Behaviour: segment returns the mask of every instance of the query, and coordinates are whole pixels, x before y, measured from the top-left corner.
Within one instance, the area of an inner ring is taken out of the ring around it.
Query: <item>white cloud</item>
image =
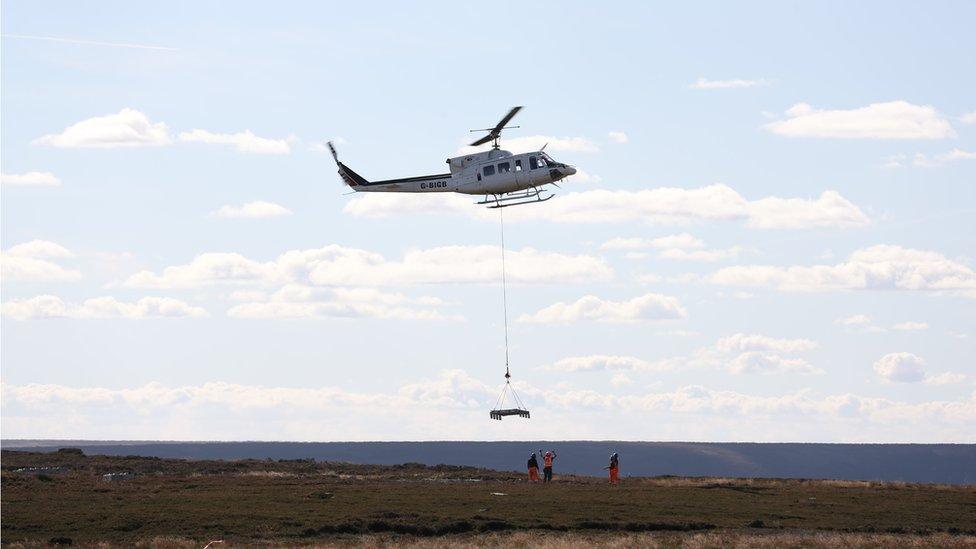
[[[545,152],[552,153],[566,152],[575,153],[593,153],[599,151],[599,146],[593,141],[585,137],[561,137],[542,135],[531,135],[533,136],[508,137],[501,139],[501,148],[516,154],[539,151],[545,147]],[[491,149],[490,143],[478,147],[462,146],[455,152],[456,156],[461,156]]]
[[[700,282],[702,278],[702,276],[696,273],[682,273],[665,278],[665,282],[672,284],[692,284]],[[639,280],[644,281],[650,280],[645,276],[641,276]]]
[[[887,332],[886,328],[872,324],[872,320],[869,316],[861,314],[835,319],[834,323],[840,325],[847,326],[855,329],[860,332],[871,333],[878,333]]]
[[[181,141],[198,142],[209,144],[226,144],[233,145],[239,152],[257,154],[289,154],[291,150],[288,139],[273,139],[258,137],[249,130],[232,134],[222,133],[214,133],[200,129],[194,129],[189,132],[182,132],[178,135]]]
[[[633,238],[624,238],[620,237],[614,238],[603,243],[599,248],[607,250],[655,248],[660,249],[677,249],[700,248],[704,247],[704,242],[688,233],[681,233],[650,239],[646,239],[637,237]]]
[[[954,148],[945,153],[938,154],[930,158],[922,153],[917,153],[914,158],[913,165],[917,167],[935,167],[943,165],[947,163],[962,160],[971,160],[976,159],[976,152],[965,151],[957,148]]]
[[[226,205],[211,213],[211,216],[221,218],[239,219],[244,218],[251,219],[277,217],[291,215],[292,211],[285,207],[275,203],[264,201],[253,201],[240,206]]]
[[[818,347],[818,343],[812,340],[799,338],[795,339],[775,338],[760,334],[737,333],[719,339],[712,348],[701,349],[689,361],[690,365],[723,366],[730,372],[736,374],[772,374],[776,373],[823,374],[823,370],[815,367],[802,358],[785,356],[809,351]]]
[[[928,323],[922,322],[907,321],[905,322],[898,323],[892,326],[892,329],[902,331],[914,331],[925,330],[929,328]]]
[[[969,125],[976,124],[976,111],[972,111],[961,115],[960,119],[963,123]]]
[[[752,293],[748,292],[740,291],[736,291],[726,295],[734,299],[739,299],[743,300],[748,299],[752,299],[756,297],[756,295]],[[721,296],[726,294],[719,293],[720,297]]]
[[[815,374],[824,374],[823,370],[813,366],[803,358],[788,356],[810,351],[819,347],[818,343],[810,339],[798,338],[776,338],[761,334],[736,333],[719,339],[711,346],[698,349],[691,356],[673,359],[672,362],[679,363],[690,368],[720,368],[737,375],[748,374],[774,374],[778,373]]]
[[[727,249],[715,249],[709,250],[695,249],[704,247],[704,242],[688,233],[682,233],[652,239],[634,238],[614,238],[603,243],[600,248],[612,250],[631,250],[651,248],[659,250],[658,256],[664,259],[711,262],[736,257],[743,249],[737,245]],[[642,259],[647,255],[636,251],[627,254],[628,259]]]
[[[867,225],[870,221],[855,205],[836,192],[828,190],[822,193],[817,200],[793,198],[768,197],[750,203],[748,225],[752,227],[767,229],[785,228],[794,229],[817,227],[855,227]]]
[[[958,384],[964,382],[969,376],[960,373],[948,372],[943,373],[934,375],[927,375],[924,381],[925,384],[932,385],[943,385]]]
[[[669,361],[662,361],[653,363],[631,356],[601,355],[567,357],[559,360],[552,364],[543,366],[542,369],[550,371],[567,372],[590,371],[641,371],[660,372],[670,370],[675,366]]]
[[[348,302],[382,303],[386,305],[415,304],[434,306],[447,305],[445,301],[439,298],[428,296],[424,296],[415,298],[409,297],[401,293],[394,293],[384,292],[374,288],[333,288],[332,292],[338,299]]]
[[[58,297],[50,295],[40,295],[29,299],[13,300],[2,303],[2,314],[16,320],[51,318],[100,319],[115,318],[136,319],[170,317],[197,317],[206,316],[206,311],[199,307],[192,306],[180,300],[162,297],[144,297],[133,303],[122,302],[108,296],[88,299],[81,304],[67,304]]]
[[[877,245],[855,251],[846,262],[834,265],[795,266],[785,267],[757,265],[735,266],[720,269],[708,277],[710,283],[731,286],[771,287],[782,291],[887,290],[943,291],[971,293],[976,289],[976,273],[972,268],[947,258],[938,252],[910,249],[892,245]]]
[[[613,387],[621,387],[633,384],[633,380],[625,374],[619,373],[615,373],[611,378],[610,382]]]
[[[922,382],[929,385],[941,385],[962,383],[968,377],[964,374],[948,372],[932,375],[927,372],[925,360],[921,357],[907,352],[888,353],[873,364],[873,368],[877,375],[887,382],[906,383],[913,383]]]
[[[671,235],[655,238],[649,241],[650,247],[662,249],[679,249],[700,248],[704,248],[704,242],[688,233],[681,233],[679,234]]]
[[[232,291],[224,296],[225,299],[237,302],[244,302],[265,301],[269,298],[266,292],[258,290],[241,289]]]
[[[51,172],[32,171],[21,174],[0,174],[0,184],[7,186],[42,187],[61,187],[62,181]]]
[[[813,374],[823,374],[823,370],[814,367],[805,360],[800,358],[790,358],[768,353],[752,351],[740,354],[729,363],[729,369],[732,373],[741,374],[757,373],[761,374],[784,373]]]
[[[719,339],[716,344],[716,348],[722,352],[772,351],[789,354],[811,350],[818,347],[817,342],[807,339],[780,339],[758,334],[750,334],[738,333]]]
[[[71,281],[81,278],[81,274],[78,270],[67,269],[47,259],[52,258],[69,258],[73,256],[69,250],[53,242],[40,240],[35,240],[13,246],[0,254],[0,272],[4,281],[15,280],[34,282],[48,282]]]
[[[840,325],[858,328],[859,331],[877,333],[887,332],[887,328],[873,324],[871,317],[861,314],[836,319],[834,323]],[[897,323],[890,327],[892,330],[901,331],[915,331],[928,329],[929,325],[924,322],[905,321],[907,322]]]
[[[496,283],[501,279],[500,247],[480,244],[480,246],[447,246],[406,251],[401,261],[387,261],[381,256],[360,250],[326,248],[311,251],[309,278],[313,283],[321,285],[396,285],[454,283]],[[537,250],[528,246],[519,250],[506,250],[508,281],[516,283],[587,282],[611,278],[613,272],[602,259],[581,255],[574,256]],[[290,260],[285,253],[278,262]]]
[[[911,353],[903,352],[887,354],[874,363],[873,368],[876,373],[883,379],[890,382],[919,382],[924,380],[926,376],[924,359]]]
[[[278,285],[292,282],[328,286],[401,286],[449,283],[497,284],[501,277],[500,250],[497,246],[447,246],[406,251],[401,260],[389,260],[379,254],[360,249],[331,245],[316,249],[294,250],[283,253],[275,261],[259,262],[235,253],[203,253],[188,264],[166,267],[160,275],[147,270],[134,274],[125,281],[125,286],[151,288],[187,288],[223,284],[253,284]],[[584,255],[568,255],[527,248],[506,251],[508,281],[512,283],[568,283],[589,282],[611,278],[614,271],[601,259]]]
[[[773,196],[751,202],[726,185],[717,184],[696,189],[669,188],[665,187],[633,191],[598,189],[561,195],[547,203],[547,207],[515,209],[505,217],[511,221],[545,221],[557,223],[607,223],[640,222],[655,224],[680,224],[702,221],[740,221],[751,227],[767,229],[785,228],[858,227],[867,225],[870,221],[862,211],[835,191],[826,191],[815,199],[786,199]],[[383,218],[403,214],[435,214],[453,213],[497,222],[497,214],[472,205],[471,198],[445,193],[436,196],[404,193],[364,193],[348,201],[343,211],[356,217]]]
[[[238,253],[206,253],[198,255],[190,264],[166,267],[160,276],[150,271],[142,271],[131,276],[124,282],[124,286],[148,288],[187,288],[200,287],[222,283],[252,283],[273,282],[276,276],[274,264],[262,263],[247,258]]]
[[[842,317],[835,320],[835,324],[852,326],[850,325],[867,325],[871,323],[871,319],[869,316],[861,314],[857,314],[847,317]]]
[[[623,132],[617,131],[610,131],[607,136],[614,142],[620,144],[624,144],[628,143],[629,139],[627,134]]]
[[[36,239],[31,241],[23,243],[13,246],[5,252],[12,256],[42,258],[71,258],[75,255],[64,247],[56,243],[49,241]]]
[[[105,148],[159,146],[171,144],[171,140],[165,123],[151,123],[146,115],[135,109],[123,108],[119,113],[87,119],[69,126],[59,134],[48,134],[31,141],[36,145],[46,145],[63,148]]]
[[[750,80],[742,79],[718,80],[709,80],[703,77],[699,77],[696,81],[687,87],[694,89],[738,89],[764,86],[768,86],[771,82],[765,79]]]
[[[581,183],[585,184],[592,183],[598,183],[602,181],[602,177],[598,175],[589,173],[581,168],[577,167],[577,173],[570,177],[569,181],[576,183]]]
[[[649,246],[649,241],[645,239],[637,237],[631,237],[627,238],[621,237],[616,237],[603,243],[600,247],[601,250],[626,250],[641,249]]]
[[[297,285],[286,285],[267,299],[261,298],[232,307],[227,313],[228,317],[244,319],[357,318],[397,319],[402,320],[464,320],[458,315],[448,315],[430,307],[444,305],[443,300],[431,297],[412,298],[400,293],[387,293],[371,288],[335,288],[327,291],[323,289]]]
[[[727,249],[699,250],[687,250],[678,248],[662,250],[658,256],[665,259],[692,261],[713,262],[737,257],[742,250],[740,246],[734,246]]]
[[[518,322],[539,323],[567,323],[583,320],[591,320],[605,322],[630,322],[644,320],[670,320],[687,318],[687,313],[676,298],[659,294],[649,293],[626,301],[616,302],[602,299],[592,295],[585,296],[572,303],[559,302],[544,308],[532,314],[523,314],[518,318]]]
[[[152,383],[131,388],[79,387],[46,384],[2,385],[4,433],[10,437],[129,439],[252,439],[431,440],[483,438],[510,439],[516,424],[486,434],[481,418],[497,397],[497,386],[487,384],[459,370],[449,370],[389,392],[356,392],[337,387],[301,387],[263,386],[216,382],[179,386]],[[976,416],[976,396],[961,400],[904,402],[847,393],[821,395],[808,390],[776,395],[757,395],[690,385],[667,391],[620,395],[568,388],[541,389],[520,384],[519,388],[534,411],[554,413],[549,435],[558,438],[607,436],[607,425],[624,424],[610,435],[620,437],[636,428],[652,426],[654,437],[667,438],[670,432],[684,432],[687,439],[712,440],[723,436],[737,440],[772,440],[871,441],[916,442],[970,441]],[[327,422],[311,420],[324,414],[335,420]],[[749,428],[729,431],[729,422]],[[678,423],[676,431],[667,430],[667,425]],[[395,433],[388,428],[395,417]],[[774,428],[785,423],[789,429]]]
[[[952,137],[956,135],[948,120],[932,106],[921,106],[902,101],[893,101],[882,103],[874,103],[864,107],[846,110],[816,109],[805,103],[796,104],[786,111],[786,119],[770,122],[763,127],[770,132],[789,137],[807,137],[853,139],[938,139]]]
[[[906,154],[893,154],[885,157],[881,167],[887,169],[896,169],[903,168],[905,165]]]

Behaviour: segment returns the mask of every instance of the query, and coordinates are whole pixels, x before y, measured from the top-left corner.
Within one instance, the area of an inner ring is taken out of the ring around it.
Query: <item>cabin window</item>
[[[533,170],[538,168],[538,164],[537,157],[533,156],[532,155],[529,159],[529,161],[530,169]]]
[[[488,165],[483,167],[483,172],[486,177],[491,176],[495,174],[495,167],[492,165]]]
[[[506,162],[498,164],[498,171],[500,174],[503,173],[507,173],[511,171],[511,165],[509,162]]]
[[[548,165],[544,156],[540,156],[538,159],[538,163],[540,168],[544,168]]]
[[[518,172],[522,171],[522,163],[521,159],[517,159],[516,161],[515,159],[515,171]]]

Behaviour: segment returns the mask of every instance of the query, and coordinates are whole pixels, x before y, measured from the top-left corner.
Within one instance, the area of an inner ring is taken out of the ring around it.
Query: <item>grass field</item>
[[[85,456],[71,451],[47,454],[3,451],[0,530],[4,544],[33,545],[66,540],[84,544],[105,543],[125,546],[196,547],[211,539],[225,539],[223,547],[274,544],[303,546],[411,544],[419,547],[529,545],[564,547],[590,543],[623,547],[656,546],[729,547],[830,546],[929,546],[976,547],[976,487],[830,481],[682,478],[627,478],[618,486],[608,486],[603,478],[558,476],[551,486],[528,484],[522,475],[455,466],[374,466],[304,461],[188,461],[133,457]]]

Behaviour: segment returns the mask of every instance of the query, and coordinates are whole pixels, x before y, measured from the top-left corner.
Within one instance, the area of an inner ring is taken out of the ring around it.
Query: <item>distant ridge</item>
[[[82,448],[87,454],[148,456],[190,459],[288,459],[311,458],[322,461],[380,464],[418,463],[467,465],[499,470],[522,470],[530,452],[551,448],[557,450],[556,473],[600,475],[611,452],[620,452],[621,473],[626,476],[657,476],[661,475],[784,478],[818,478],[954,484],[976,484],[976,444],[868,444],[637,442],[600,441],[408,442],[193,442],[46,440],[10,440],[0,442],[4,450],[51,451],[66,446]]]

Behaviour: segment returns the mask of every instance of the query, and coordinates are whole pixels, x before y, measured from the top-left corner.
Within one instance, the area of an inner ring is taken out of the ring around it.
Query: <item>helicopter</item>
[[[475,132],[484,131],[489,133],[469,144],[476,147],[492,141],[491,150],[446,159],[450,171],[446,173],[377,181],[370,181],[361,176],[340,161],[333,143],[329,142],[328,147],[338,167],[338,173],[346,185],[356,192],[399,192],[412,193],[435,192],[451,192],[472,195],[484,195],[483,201],[475,202],[493,209],[547,201],[555,196],[543,186],[551,183],[558,188],[557,182],[578,172],[575,167],[556,161],[544,151],[545,145],[540,150],[516,155],[500,148],[499,141],[502,130],[517,128],[521,126],[506,126],[523,107],[515,106],[494,127],[470,131]]]

